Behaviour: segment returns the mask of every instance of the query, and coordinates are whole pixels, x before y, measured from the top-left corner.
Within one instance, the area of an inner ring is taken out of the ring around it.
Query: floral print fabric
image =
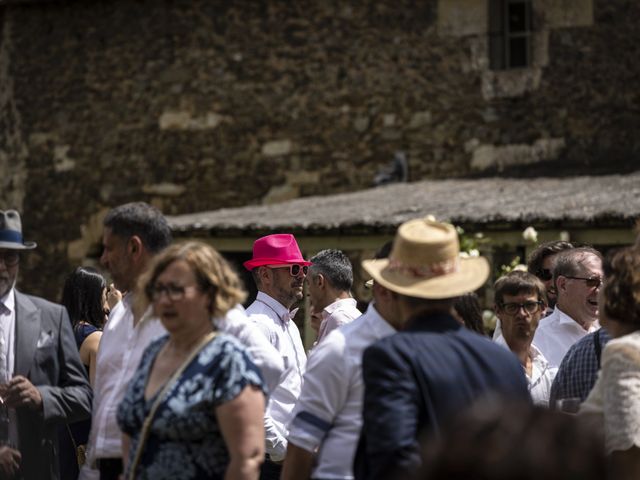
[[[263,380],[258,369],[250,359],[242,345],[233,337],[220,333],[200,351],[165,395],[157,410],[134,478],[162,480],[222,479],[229,461],[228,453],[215,414],[216,407],[233,399],[248,385],[254,385],[264,390]],[[118,409],[118,422],[122,431],[131,437],[129,466],[133,461],[144,422],[159,392],[147,401],[144,397],[144,392],[154,361],[160,350],[168,340],[167,335],[150,344],[144,353],[139,366]]]

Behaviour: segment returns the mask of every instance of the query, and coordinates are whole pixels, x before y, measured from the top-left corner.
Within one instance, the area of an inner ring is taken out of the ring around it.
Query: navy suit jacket
[[[492,394],[510,397],[530,403],[527,383],[523,368],[510,351],[463,327],[452,316],[442,313],[411,319],[406,329],[375,343],[363,352],[363,376],[365,387],[363,410],[363,427],[354,465],[355,479],[388,479],[395,475],[402,479],[421,466],[420,437],[425,433],[437,433],[449,417],[468,407],[481,396]]]
[[[60,305],[15,291],[16,308],[15,337],[15,362],[14,375],[24,375],[39,391],[42,398],[42,411],[36,411],[23,407],[17,409],[19,448],[22,455],[21,473],[24,480],[45,480],[58,478],[57,426],[66,421],[70,423],[89,418],[91,410],[92,392],[86,376],[86,371],[80,360],[74,336],[66,309]]]

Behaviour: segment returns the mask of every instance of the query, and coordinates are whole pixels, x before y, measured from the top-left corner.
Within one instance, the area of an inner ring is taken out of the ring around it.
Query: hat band
[[[390,259],[388,267],[388,270],[395,273],[400,273],[415,278],[427,279],[434,278],[454,273],[458,271],[459,263],[459,259],[456,258],[428,265],[408,265],[398,260]]]
[[[16,243],[23,244],[23,239],[21,233],[11,230],[0,230],[0,241]]]

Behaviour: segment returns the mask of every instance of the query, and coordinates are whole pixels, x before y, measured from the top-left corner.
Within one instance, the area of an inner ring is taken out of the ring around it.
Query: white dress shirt
[[[273,392],[280,382],[281,377],[284,371],[284,362],[278,351],[273,347],[254,323],[250,321],[244,309],[241,305],[237,305],[227,313],[224,318],[216,318],[214,321],[216,328],[221,332],[235,336],[246,348],[253,361],[260,370],[263,376],[269,392]]]
[[[310,452],[317,453],[316,464],[311,478],[334,479],[353,479],[352,466],[362,424],[362,409],[364,389],[361,366],[363,350],[374,342],[396,332],[379,314],[372,304],[364,314],[352,322],[331,332],[310,354],[301,395],[294,410],[294,418],[291,423],[288,439],[293,444]]]
[[[527,380],[529,389],[533,404],[548,407],[552,384],[558,369],[551,367],[544,356],[536,346],[531,343],[530,348],[529,356],[532,362],[532,371],[530,376],[524,369]],[[503,336],[501,335],[495,339],[495,342],[503,346],[509,350],[510,348]]]
[[[11,288],[0,301],[0,384],[7,384],[13,376],[15,365],[15,289]],[[17,415],[15,409],[8,409],[9,423],[9,442],[14,445],[19,445],[19,438],[17,426]]]
[[[282,357],[285,369],[279,385],[272,392],[265,414],[265,429],[266,451],[272,461],[282,461],[286,453],[286,445],[287,427],[291,418],[291,414],[301,390],[306,363],[306,356],[298,328],[292,320],[295,312],[289,312],[287,308],[271,297],[263,292],[258,292],[257,298],[247,309],[248,316],[257,326]]]
[[[167,332],[157,318],[152,318],[150,308],[137,324],[133,325],[134,316],[131,308],[132,294],[128,292],[112,310],[103,331],[97,356],[91,434],[90,432],[88,459],[90,466],[98,458],[121,458],[122,454],[121,433],[116,420],[116,414],[118,406],[147,346],[156,338]]]
[[[587,334],[596,330],[600,327],[597,321],[590,325],[589,330],[585,330],[582,326],[562,311],[556,306],[553,312],[548,316],[540,320],[532,343],[540,350],[552,368],[558,368],[563,358],[571,346]]]
[[[316,345],[332,331],[340,327],[349,323],[363,314],[356,308],[357,302],[354,298],[345,298],[343,299],[339,299],[324,308],[322,314],[322,320],[319,329]]]

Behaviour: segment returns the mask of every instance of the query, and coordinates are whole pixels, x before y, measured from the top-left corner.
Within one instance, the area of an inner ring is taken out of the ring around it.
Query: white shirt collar
[[[346,298],[342,299],[338,299],[323,309],[325,316],[331,315],[332,313],[342,305],[347,304],[351,304],[354,308],[357,304],[357,301],[353,298]]]
[[[15,311],[15,288],[13,287],[1,298],[0,299],[0,303],[1,303],[11,312]]]
[[[280,319],[284,320],[289,319],[294,316],[297,311],[297,309],[292,310],[291,312],[283,305],[278,301],[272,297],[262,291],[258,291],[257,295],[256,300],[261,302],[273,309]]]
[[[382,317],[375,307],[374,302],[371,302],[368,307],[366,312],[366,316],[370,323],[372,328],[376,334],[376,338],[382,338],[386,336],[390,335],[396,332],[396,329],[388,322]]]

